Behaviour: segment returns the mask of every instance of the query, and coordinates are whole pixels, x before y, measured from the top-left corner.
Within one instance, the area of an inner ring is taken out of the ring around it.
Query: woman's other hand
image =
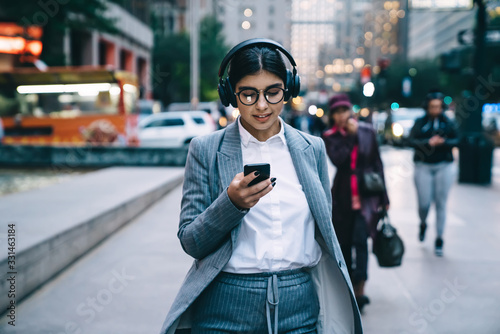
[[[429,145],[431,146],[435,146],[443,144],[445,140],[441,136],[437,135],[435,135],[429,139]]]
[[[255,173],[251,173],[246,176],[242,173],[238,173],[231,182],[227,190],[229,198],[236,207],[240,209],[249,209],[257,204],[259,200],[273,189],[276,182],[276,178],[267,179],[250,187],[247,185],[256,177]]]
[[[347,132],[351,134],[356,134],[358,130],[358,123],[355,119],[351,118],[350,117],[347,121],[346,128]]]

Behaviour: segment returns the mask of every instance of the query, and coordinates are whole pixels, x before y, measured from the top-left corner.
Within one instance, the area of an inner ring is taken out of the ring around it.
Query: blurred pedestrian
[[[389,200],[385,189],[377,194],[362,193],[361,181],[365,172],[377,172],[385,186],[383,167],[376,138],[375,132],[371,125],[356,121],[353,117],[351,102],[346,94],[338,94],[329,99],[329,124],[331,128],[323,134],[327,152],[332,162],[338,168],[336,173],[331,191],[333,199],[333,223],[350,275],[354,288],[355,296],[361,311],[370,302],[363,290],[367,279],[368,253],[367,237],[375,237],[377,224],[383,211],[389,209]]]
[[[0,145],[2,145],[4,134],[4,129],[2,120],[0,117]]]
[[[162,333],[174,333],[177,328],[192,328],[192,333],[362,333],[360,316],[355,304],[352,288],[331,223],[331,201],[325,148],[320,138],[303,133],[286,124],[280,117],[285,101],[298,94],[300,82],[292,56],[278,43],[265,39],[252,39],[241,43],[231,49],[222,62],[219,72],[219,94],[223,103],[230,103],[241,111],[238,119],[224,129],[209,135],[195,138],[191,143],[186,164],[178,235],[184,250],[195,259],[163,325]],[[243,166],[252,163],[270,163],[272,177],[249,187],[256,174],[243,175]],[[281,53],[289,59],[293,67],[293,72],[286,69]],[[229,63],[228,79],[222,78]]]
[[[415,167],[414,178],[418,199],[418,212],[420,220],[419,233],[419,240],[424,242],[427,225],[427,217],[431,204],[435,203],[436,215],[436,228],[435,253],[438,257],[443,255],[443,238],[446,216],[446,204],[450,188],[455,178],[456,173],[453,159],[452,148],[458,145],[459,138],[457,129],[454,122],[447,117],[444,113],[446,106],[443,93],[438,92],[431,92],[425,98],[423,105],[426,115],[416,120],[409,137],[410,144],[415,150],[414,157]]]

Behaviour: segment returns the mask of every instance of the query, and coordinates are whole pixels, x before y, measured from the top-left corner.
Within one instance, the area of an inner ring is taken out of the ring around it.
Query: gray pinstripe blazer
[[[186,166],[178,236],[185,251],[195,259],[165,320],[161,330],[161,334],[173,334],[179,328],[190,328],[190,316],[189,307],[218,274],[228,261],[240,229],[240,224],[247,211],[238,210],[231,202],[225,190],[229,185],[236,174],[243,171],[241,146],[238,126],[236,121],[225,129],[209,135],[195,138],[190,145]],[[340,293],[330,296],[323,296],[318,291],[321,307],[323,299],[326,304],[337,303],[333,311],[323,312],[324,317],[333,319],[330,326],[319,332],[327,334],[334,333],[327,328],[340,327],[338,333],[362,333],[361,321],[342,254],[336,238],[331,220],[331,195],[324,142],[319,138],[300,132],[283,122],[287,144],[299,179],[316,222],[316,238],[323,248],[323,257],[331,259],[319,262],[326,263],[328,275],[334,282],[322,282],[321,277],[316,281],[334,288]]]

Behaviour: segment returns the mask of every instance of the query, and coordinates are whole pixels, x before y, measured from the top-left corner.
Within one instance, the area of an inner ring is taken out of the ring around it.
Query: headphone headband
[[[293,67],[294,73],[296,73],[296,68],[295,70],[296,65],[295,61],[289,52],[280,44],[270,39],[260,38],[253,38],[255,39],[250,39],[242,42],[233,47],[227,54],[222,61],[219,69],[218,74],[219,78],[222,78],[223,75],[229,62],[235,53],[249,46],[259,45],[262,46],[269,46],[274,49],[277,49],[283,53],[288,59]]]
[[[254,38],[242,42],[233,47],[224,58],[221,63],[218,74],[219,78],[218,91],[221,102],[224,106],[232,105],[233,107],[237,107],[237,101],[228,76],[224,79],[223,78],[224,73],[230,61],[238,51],[251,46],[263,46],[268,47],[274,50],[278,50],[287,57],[290,63],[293,67],[293,71],[286,69],[285,89],[284,99],[286,102],[289,98],[298,96],[300,89],[300,78],[297,73],[295,61],[289,52],[280,44],[270,39],[258,38]]]
[[[431,92],[427,94],[426,98],[427,100],[438,99],[443,100],[445,96],[444,95],[444,94],[438,91],[434,92]]]

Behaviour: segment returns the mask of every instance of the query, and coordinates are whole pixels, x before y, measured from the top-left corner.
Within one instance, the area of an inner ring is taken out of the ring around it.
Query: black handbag
[[[365,172],[362,174],[361,185],[360,189],[362,195],[377,195],[383,193],[385,190],[385,184],[383,179],[380,173],[376,172]]]
[[[393,267],[400,266],[404,252],[404,243],[397,233],[396,228],[390,224],[387,213],[385,213],[381,219],[377,231],[373,244],[373,252],[376,256],[380,267]]]

